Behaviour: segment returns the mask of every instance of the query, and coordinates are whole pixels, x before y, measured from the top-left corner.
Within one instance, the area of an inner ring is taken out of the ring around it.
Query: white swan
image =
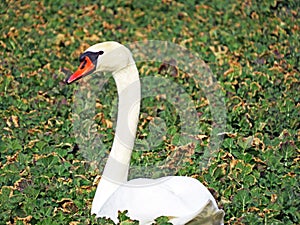
[[[110,217],[116,224],[118,221],[117,216],[119,211],[128,210],[128,214],[132,219],[139,220],[140,224],[152,224],[157,217],[164,216],[169,217],[171,223],[175,225],[191,224],[214,225],[218,225],[223,224],[223,218],[224,214],[223,210],[219,210],[214,198],[205,186],[197,180],[192,178],[179,176],[172,176],[155,179],[135,179],[128,181],[128,171],[138,122],[140,103],[140,85],[139,74],[132,56],[129,50],[124,46],[116,42],[104,42],[89,47],[80,57],[80,65],[77,71],[68,78],[66,82],[70,83],[88,74],[98,71],[108,71],[112,72],[117,88],[119,100],[118,105],[118,114],[116,132],[111,151],[96,191],[92,206],[92,213],[99,217]]]

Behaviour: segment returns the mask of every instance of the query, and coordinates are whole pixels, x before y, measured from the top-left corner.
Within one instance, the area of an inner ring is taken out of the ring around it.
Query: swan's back
[[[151,224],[158,217],[163,216],[167,216],[174,225],[178,224],[179,225],[185,224],[198,215],[205,207],[210,202],[209,210],[214,212],[219,209],[213,197],[206,187],[197,180],[189,177],[183,177],[175,176],[173,177],[165,177],[158,179],[134,179],[119,187],[112,195],[97,214],[98,217],[111,217],[116,223],[118,211],[128,210],[128,215],[133,219],[139,220],[141,224]]]

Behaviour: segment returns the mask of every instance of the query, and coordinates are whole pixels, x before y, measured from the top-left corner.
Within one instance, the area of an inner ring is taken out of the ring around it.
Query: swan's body
[[[140,84],[138,71],[130,52],[127,48],[120,44],[115,42],[104,42],[90,47],[80,57],[81,64],[77,71],[67,80],[68,84],[86,75],[95,71],[112,71],[117,87],[119,99],[118,108],[118,115],[116,132],[111,151],[102,176],[97,188],[92,207],[92,213],[95,213],[97,217],[109,217],[117,223],[117,219],[118,211],[128,210],[128,215],[133,219],[139,220],[141,224],[152,224],[157,217],[164,216],[169,217],[171,223],[175,225],[192,224],[209,224],[218,225],[223,224],[224,211],[218,209],[217,205],[213,197],[204,185],[195,179],[187,177],[173,176],[156,179],[136,179],[128,181],[128,170],[135,137],[139,114],[140,100]]]

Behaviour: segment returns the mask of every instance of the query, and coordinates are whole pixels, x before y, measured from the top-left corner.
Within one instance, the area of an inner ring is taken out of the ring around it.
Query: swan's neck
[[[102,207],[110,196],[115,192],[118,187],[127,181],[131,155],[135,139],[140,107],[140,82],[138,72],[135,63],[132,63],[125,68],[114,73],[113,74],[116,84],[119,98],[118,105],[118,111],[116,131],[111,151],[96,191],[92,206],[92,213],[98,214]]]
[[[140,106],[140,82],[138,72],[136,65],[133,63],[125,68],[114,73],[113,72],[113,76],[117,86],[118,96],[118,109],[117,122],[115,136],[110,154],[102,176],[111,179],[115,182],[126,182],[127,180],[130,161],[132,151],[134,144],[139,114]]]

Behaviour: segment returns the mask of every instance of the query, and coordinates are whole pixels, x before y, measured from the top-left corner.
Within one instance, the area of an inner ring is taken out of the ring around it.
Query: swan
[[[128,216],[132,219],[137,220],[143,225],[152,224],[157,217],[164,216],[169,217],[169,222],[175,225],[191,224],[214,225],[219,225],[223,224],[224,211],[219,209],[214,198],[205,186],[199,181],[193,178],[182,176],[170,176],[154,179],[139,178],[128,181],[128,173],[131,155],[134,143],[139,115],[140,105],[141,91],[139,75],[135,62],[129,49],[117,42],[109,41],[93,45],[87,49],[80,56],[80,66],[65,82],[69,84],[89,74],[96,72],[111,72],[117,86],[118,98],[118,110],[116,131],[111,150],[92,203],[91,213],[96,215],[96,217],[104,217],[112,219],[117,224],[118,211],[128,211]]]

